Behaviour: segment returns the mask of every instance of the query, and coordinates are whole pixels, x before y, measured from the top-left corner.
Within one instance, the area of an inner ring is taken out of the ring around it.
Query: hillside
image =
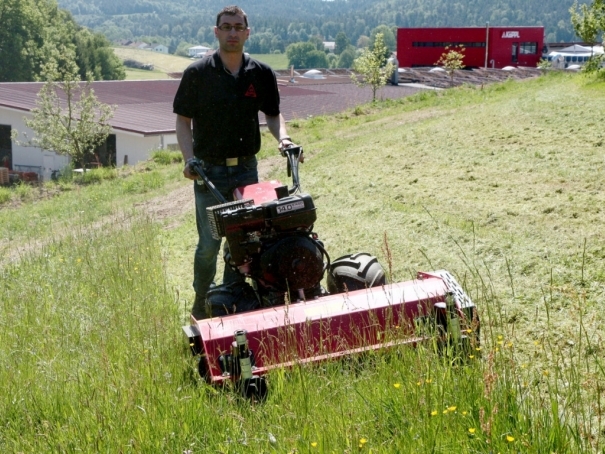
[[[372,30],[380,24],[401,27],[441,26],[484,26],[488,21],[493,26],[520,25],[544,25],[546,32],[546,40],[550,42],[574,40],[574,34],[570,22],[569,8],[574,3],[570,0],[532,0],[528,1],[510,0],[495,3],[489,0],[471,0],[455,3],[444,0],[347,0],[324,1],[318,0],[302,0],[298,2],[283,2],[243,0],[240,4],[248,13],[254,34],[262,35],[267,41],[265,45],[273,49],[279,48],[277,40],[284,46],[291,42],[306,41],[308,36],[320,35],[326,40],[333,39],[339,31],[344,31],[354,45],[361,35],[369,36]],[[160,41],[174,49],[182,41],[197,44],[213,42],[212,28],[218,8],[215,2],[209,1],[176,0],[172,2],[164,2],[156,0],[139,0],[132,2],[122,2],[115,0],[102,0],[94,2],[83,0],[59,0],[60,6],[72,12],[78,23],[104,33],[110,40],[147,38]],[[583,0],[578,3],[588,3]]]
[[[39,188],[17,187],[12,195],[22,200],[19,208],[0,206],[0,376],[1,452],[266,452],[454,453],[459,452],[584,453],[603,452],[602,410],[605,279],[603,238],[605,183],[604,85],[579,75],[560,72],[530,80],[422,93],[405,99],[361,106],[341,114],[291,122],[288,133],[305,148],[306,158],[300,172],[303,191],[312,195],[318,216],[314,228],[332,259],[359,250],[377,255],[392,283],[410,279],[419,271],[446,269],[453,273],[479,308],[482,342],[460,358],[437,353],[430,342],[411,348],[398,346],[348,359],[270,371],[270,394],[265,404],[251,405],[230,389],[213,388],[201,381],[182,330],[191,301],[191,265],[196,239],[191,183],[182,178],[182,163],[163,166],[151,161],[110,180],[82,186],[58,182],[54,199],[34,200]],[[273,140],[264,140],[260,156],[264,177],[289,181]]]
[[[158,79],[168,78],[170,73],[175,73],[182,72],[188,65],[192,63],[191,59],[174,55],[158,53],[145,50],[121,47],[113,47],[114,52],[119,59],[123,61],[128,60],[134,60],[141,63],[148,63],[154,65],[154,71],[140,69],[126,68],[126,79],[133,80]],[[274,69],[278,70],[287,68],[287,57],[283,54],[267,54],[265,55],[251,55],[255,58],[268,64]]]

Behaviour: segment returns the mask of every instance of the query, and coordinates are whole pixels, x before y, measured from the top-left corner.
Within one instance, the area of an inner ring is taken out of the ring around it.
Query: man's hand
[[[187,178],[191,180],[196,180],[200,178],[200,176],[191,168],[191,164],[193,164],[197,162],[196,158],[191,158],[187,160],[183,171],[183,175]]]
[[[290,138],[285,138],[279,141],[279,150],[283,157],[284,155],[285,157],[284,151],[289,148],[295,147],[299,146],[292,142]],[[304,160],[303,151],[301,150],[298,161],[302,163],[304,162]]]

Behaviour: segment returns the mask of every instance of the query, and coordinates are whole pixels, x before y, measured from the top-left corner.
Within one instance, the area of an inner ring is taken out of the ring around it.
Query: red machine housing
[[[446,27],[444,28],[398,28],[397,33],[397,59],[400,67],[436,66],[439,59],[446,51],[445,47],[461,45],[465,48],[463,64],[468,68],[478,68],[482,67],[495,68],[526,66],[535,68],[541,59],[544,45],[544,27]]]
[[[478,321],[473,303],[452,276],[446,270],[429,273],[418,273],[418,279],[404,282],[323,297],[307,301],[203,320],[192,319],[192,325],[183,327],[189,339],[193,353],[201,356],[200,371],[204,370],[207,381],[211,383],[220,383],[228,379],[236,379],[224,364],[233,347],[234,332],[246,330],[249,348],[254,354],[254,375],[261,375],[274,368],[291,366],[295,364],[332,359],[346,355],[424,340],[430,334],[431,326],[441,326],[443,332],[456,336],[456,328],[461,337],[472,338],[468,333],[478,333]]]
[[[215,303],[226,310],[213,312],[214,318],[198,320],[191,316],[191,325],[183,327],[193,354],[200,357],[198,366],[200,374],[210,383],[236,382],[247,396],[266,394],[266,384],[262,375],[271,369],[333,358],[408,343],[414,343],[434,336],[446,343],[459,345],[467,339],[478,339],[479,323],[474,304],[449,272],[418,273],[417,279],[389,285],[376,258],[366,253],[351,254],[326,263],[323,257],[328,255],[312,230],[317,215],[311,195],[295,192],[276,180],[237,188],[233,194],[236,201],[209,208],[209,218],[218,239],[225,236],[230,250],[226,260],[252,281],[259,304],[245,305],[244,293],[230,294],[228,301],[211,295],[218,287],[208,293],[208,305],[212,308]],[[297,169],[298,150],[289,149],[289,168],[292,172],[295,189],[299,188]],[[327,271],[328,294],[319,282]],[[221,292],[228,293],[228,286],[222,286]],[[244,312],[236,311],[241,302]]]

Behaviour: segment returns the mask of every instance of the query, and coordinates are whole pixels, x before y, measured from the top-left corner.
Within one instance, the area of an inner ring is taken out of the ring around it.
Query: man
[[[258,116],[259,110],[264,113],[269,131],[278,140],[280,149],[294,145],[287,134],[285,122],[279,110],[279,96],[275,74],[270,67],[245,55],[243,50],[250,33],[247,16],[243,10],[236,6],[227,6],[218,13],[214,32],[220,47],[215,53],[192,64],[186,69],[174,100],[173,111],[177,115],[176,126],[177,139],[186,164],[183,173],[186,178],[195,180],[199,177],[191,171],[190,164],[196,158],[200,160],[205,173],[227,200],[232,200],[232,190],[237,187],[258,182],[257,163],[255,155],[259,150],[261,141]],[[191,314],[198,320],[207,316],[206,293],[213,282],[216,272],[216,261],[221,242],[212,238],[205,208],[218,203],[205,186],[194,184],[197,229],[199,238],[194,259],[194,278],[193,285],[196,295]],[[244,277],[226,265],[223,277],[224,284],[242,281]]]

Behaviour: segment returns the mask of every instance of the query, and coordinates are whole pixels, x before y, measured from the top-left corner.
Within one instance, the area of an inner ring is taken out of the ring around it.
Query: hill
[[[552,73],[537,79],[422,93],[403,100],[364,105],[338,115],[291,122],[288,133],[305,148],[306,159],[300,170],[303,189],[313,196],[318,216],[314,229],[333,258],[356,251],[371,251],[386,268],[391,283],[409,279],[419,270],[448,269],[458,278],[478,307],[482,321],[481,344],[462,357],[438,355],[429,342],[412,349],[399,347],[320,365],[297,364],[291,369],[270,372],[268,401],[253,406],[228,389],[215,389],[201,382],[181,329],[192,301],[191,264],[196,241],[191,183],[183,180],[181,164],[163,166],[151,161],[112,180],[78,187],[59,181],[55,198],[30,202],[26,185],[13,190],[22,201],[21,208],[0,208],[0,326],[0,415],[0,451],[5,452],[349,452],[475,452],[580,453],[601,452],[605,442],[600,403],[605,376],[603,360],[605,273],[602,227],[605,222],[604,133],[605,86],[578,74]],[[260,157],[267,177],[287,181],[285,164],[266,135]]]
[[[184,57],[138,49],[122,47],[114,47],[114,52],[121,61],[132,60],[142,63],[147,63],[152,64],[154,68],[152,71],[141,69],[126,68],[126,80],[162,79],[170,77],[167,74],[181,72],[193,61]],[[253,57],[268,64],[275,70],[283,69],[287,69],[287,57],[283,54],[253,55]]]
[[[319,35],[326,40],[333,40],[339,31],[343,31],[354,45],[361,35],[369,36],[374,28],[382,24],[395,27],[462,26],[483,26],[488,22],[493,26],[521,25],[544,25],[546,32],[546,42],[573,41],[574,35],[570,22],[569,9],[574,2],[555,0],[506,0],[496,3],[489,0],[471,0],[456,3],[443,0],[384,0],[380,1],[366,0],[302,0],[298,2],[276,2],[265,0],[243,0],[240,4],[248,14],[254,35],[259,35],[258,45],[260,49],[251,49],[251,53],[264,53],[278,49],[283,50],[288,43],[308,40],[308,36]],[[125,39],[141,39],[156,40],[170,46],[173,52],[181,42],[201,44],[213,42],[212,28],[218,8],[215,2],[183,0],[164,2],[156,0],[139,0],[132,2],[120,2],[116,0],[102,0],[94,2],[83,0],[59,0],[60,6],[70,11],[79,23],[102,33],[112,40]]]

